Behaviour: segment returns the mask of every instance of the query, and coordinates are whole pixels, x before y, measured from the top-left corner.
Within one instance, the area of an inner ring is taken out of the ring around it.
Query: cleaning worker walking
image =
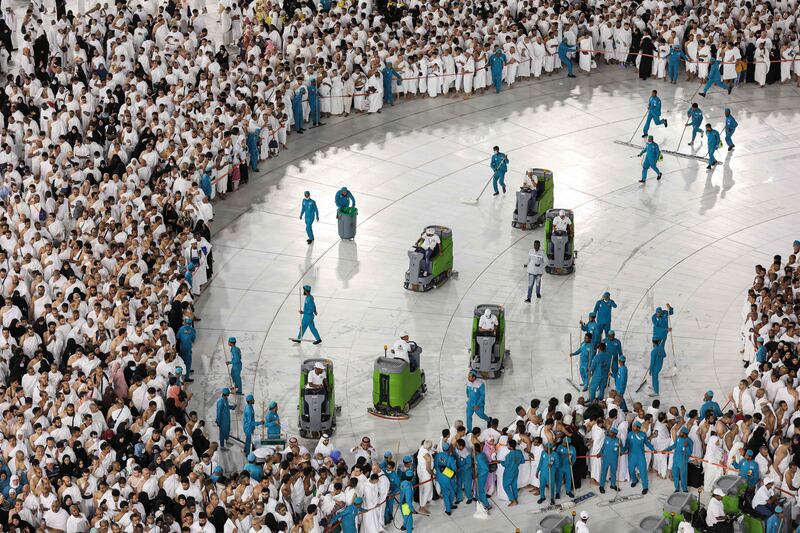
[[[732,136],[738,126],[738,122],[734,118],[731,113],[730,108],[725,108],[724,112],[725,116],[725,140],[729,151],[733,150],[735,147],[732,140]]]
[[[608,335],[606,341],[607,350],[611,358],[611,375],[616,377],[618,368],[619,368],[618,363],[619,358],[623,356],[622,344],[620,340],[616,338],[615,330],[609,330],[607,334]]]
[[[558,458],[558,478],[556,482],[556,498],[560,498],[560,492],[562,485],[565,485],[567,497],[574,498],[572,471],[572,467],[576,460],[576,451],[575,447],[571,445],[569,437],[563,436],[561,443],[556,450]]]
[[[723,81],[722,83],[720,68],[721,62],[719,58],[715,57],[711,59],[711,63],[709,67],[707,82],[703,89],[699,94],[701,97],[706,97],[708,90],[715,84],[727,91],[730,96],[734,85],[726,85]]]
[[[454,504],[455,496],[453,492],[453,485],[451,479],[455,475],[455,471],[450,466],[450,462],[449,443],[445,442],[442,447],[442,450],[435,455],[435,467],[436,481],[438,482],[440,490],[440,495],[443,501],[444,510],[447,515],[451,515],[452,509],[459,507]]]
[[[177,336],[180,356],[183,359],[186,371],[186,382],[192,382],[191,375],[193,344],[196,338],[196,331],[192,324],[192,318],[185,318],[184,323],[178,331]]]
[[[546,488],[550,487],[550,501],[551,505],[555,505],[555,495],[557,491],[556,482],[556,478],[559,468],[558,457],[554,449],[553,444],[549,442],[545,442],[543,451],[540,456],[538,468],[538,474],[540,482],[539,488],[540,492],[540,497],[537,503],[542,504],[546,498]]]
[[[623,449],[623,453],[628,453],[628,466],[631,483],[631,487],[635,487],[638,482],[636,475],[637,468],[641,479],[643,489],[642,494],[647,494],[649,486],[647,462],[645,456],[644,447],[654,452],[654,447],[650,442],[645,433],[641,432],[641,421],[637,420],[633,422],[633,430],[627,434],[626,441]]]
[[[303,285],[303,294],[305,297],[303,309],[298,312],[302,315],[300,331],[297,338],[291,340],[296,343],[301,342],[306,329],[309,329],[316,340],[312,343],[317,345],[322,342],[314,322],[314,317],[318,314],[315,303],[314,298],[311,294],[311,285]]]
[[[503,488],[510,501],[509,506],[519,505],[518,496],[518,487],[519,467],[526,462],[523,453],[517,449],[517,442],[513,439],[508,439],[508,446],[510,450],[502,462],[504,469],[502,482]]]
[[[617,428],[612,426],[608,431],[600,451],[601,459],[601,473],[599,483],[599,489],[601,493],[605,493],[605,486],[607,478],[610,476],[612,490],[618,490],[616,477],[619,457],[621,450],[621,444],[617,436]]]
[[[614,374],[615,378],[615,389],[616,391],[622,399],[620,407],[626,414],[628,411],[624,397],[627,386],[628,378],[628,369],[625,364],[626,358],[621,354],[618,359],[619,365],[617,370]]]
[[[673,463],[672,470],[675,492],[688,492],[688,463],[693,451],[693,441],[687,436],[689,431],[686,426],[682,426],[679,431],[679,436],[673,444],[663,451],[673,451]]]
[[[657,90],[653,90],[648,101],[647,116],[643,132],[642,138],[647,138],[651,121],[656,125],[660,125],[663,123],[665,127],[668,127],[668,123],[667,119],[661,119],[661,100],[657,95]]]
[[[577,47],[569,44],[566,38],[563,38],[561,42],[559,43],[557,52],[561,63],[566,66],[569,78],[573,78],[577,77],[573,74],[573,64],[568,54],[576,51]]]
[[[241,376],[242,366],[242,361],[241,350],[236,345],[237,341],[235,337],[230,337],[228,340],[228,344],[231,356],[230,367],[230,373],[231,379],[234,385],[235,391],[234,393],[240,395],[243,393],[243,389]]]
[[[416,511],[414,510],[413,491],[413,471],[407,470],[403,475],[403,479],[400,484],[400,506],[403,522],[403,528],[408,533],[413,533],[413,515]]]
[[[251,393],[246,396],[246,402],[243,414],[243,430],[245,435],[244,450],[244,454],[249,455],[252,443],[252,435],[258,425],[262,425],[264,421],[257,421],[255,415],[253,404],[254,404],[254,397]]]
[[[310,244],[314,241],[314,236],[312,226],[314,220],[319,221],[319,212],[315,200],[311,199],[309,191],[305,191],[301,207],[300,219],[306,218],[305,219],[307,237],[307,243]]]
[[[586,333],[584,337],[584,341],[577,350],[568,354],[571,356],[580,355],[579,365],[579,369],[583,391],[588,391],[589,386],[588,373],[590,359],[594,352],[594,347],[592,341],[592,333]]]
[[[230,422],[231,424],[230,411],[236,408],[227,401],[230,394],[230,389],[226,387],[222,389],[222,395],[218,400],[216,404],[216,418],[215,422],[219,429],[220,450],[227,450],[225,443],[230,434]]]
[[[493,171],[492,184],[495,196],[499,195],[498,184],[502,187],[504,195],[506,192],[506,188],[504,178],[507,171],[508,159],[507,155],[501,152],[499,146],[494,146],[493,149],[494,154],[493,154],[490,162],[490,166]]]
[[[721,147],[721,141],[719,132],[713,129],[710,123],[706,123],[706,133],[708,156],[708,160],[707,169],[712,169],[718,162],[714,156],[715,152]]]
[[[691,120],[692,132],[692,136],[691,140],[687,145],[692,146],[695,140],[697,134],[699,133],[702,138],[703,134],[703,130],[701,127],[703,120],[703,113],[698,104],[697,103],[693,103],[687,113],[688,116]]]
[[[485,382],[477,377],[477,373],[471,370],[468,374],[466,388],[466,428],[468,433],[472,431],[472,419],[474,414],[488,423],[492,419],[484,413],[486,394]]]
[[[648,170],[652,168],[657,174],[657,180],[662,179],[662,174],[657,166],[657,162],[661,156],[660,146],[654,142],[654,137],[650,135],[644,148],[640,151],[639,156],[645,155],[642,164],[642,173],[639,183],[644,183],[646,182]]]
[[[612,310],[618,306],[610,296],[610,292],[607,291],[603,293],[602,298],[595,303],[594,311],[596,315],[597,328],[598,334],[603,334],[607,339],[608,334],[611,329]],[[598,342],[601,340],[600,335],[598,335]]]

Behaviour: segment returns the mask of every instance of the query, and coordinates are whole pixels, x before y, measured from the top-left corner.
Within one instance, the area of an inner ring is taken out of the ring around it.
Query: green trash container
[[[356,234],[357,220],[358,209],[354,207],[346,207],[339,210],[338,215],[338,233],[340,238],[344,240],[353,240]]]

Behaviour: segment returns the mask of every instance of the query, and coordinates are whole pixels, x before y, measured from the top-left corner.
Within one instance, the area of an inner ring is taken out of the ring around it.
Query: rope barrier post
[[[675,520],[676,514],[673,510],[673,512],[671,512],[670,527],[670,533],[675,533]]]

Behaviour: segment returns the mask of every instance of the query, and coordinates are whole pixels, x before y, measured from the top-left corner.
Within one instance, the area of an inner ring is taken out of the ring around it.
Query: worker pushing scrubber
[[[446,227],[433,225],[427,227],[408,253],[409,261],[409,268],[406,273],[404,287],[407,289],[419,292],[425,292],[440,285],[453,275],[453,242],[451,229]]]
[[[553,173],[546,169],[535,168],[527,171],[522,187],[516,194],[517,200],[511,226],[522,229],[532,229],[544,223],[547,211],[553,207],[554,186],[553,181]]]
[[[504,370],[506,356],[510,353],[505,348],[505,322],[503,305],[483,304],[475,307],[472,329],[470,367],[473,371],[477,371],[484,377],[498,377]]]
[[[394,344],[390,352],[387,351],[388,346],[384,346],[384,356],[377,358],[374,365],[373,378],[373,400],[374,408],[367,409],[369,413],[379,417],[397,419],[407,419],[409,410],[421,401],[427,389],[425,382],[425,372],[421,369],[420,360],[422,348],[410,339],[408,332],[403,332],[400,337]]]
[[[546,212],[545,231],[545,245],[547,261],[545,272],[552,274],[571,274],[574,270],[574,265],[577,253],[574,249],[574,215],[571,210],[561,209],[551,209]]]

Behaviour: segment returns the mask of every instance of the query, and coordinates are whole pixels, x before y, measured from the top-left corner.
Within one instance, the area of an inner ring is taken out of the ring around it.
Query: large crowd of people
[[[216,434],[190,410],[195,315],[192,303],[213,274],[212,200],[234,191],[287,146],[289,139],[331,116],[377,112],[397,99],[462,95],[511,87],[517,81],[549,75],[574,62],[586,73],[599,61],[638,67],[641,77],[667,78],[675,45],[683,54],[687,75],[705,80],[711,59],[723,61],[721,79],[757,83],[787,82],[800,73],[796,1],[717,2],[692,8],[691,3],[510,1],[418,2],[224,0],[208,14],[204,2],[152,0],[82,3],[79,11],[66,11],[64,0],[33,0],[20,20],[5,1],[0,26],[0,69],[5,77],[0,99],[0,199],[3,209],[0,225],[0,414],[0,523],[15,531],[58,531],[315,532],[334,527],[377,533],[396,514],[409,530],[437,493],[451,512],[457,500],[518,500],[517,486],[539,492],[542,453],[553,467],[565,445],[576,457],[570,477],[578,488],[586,473],[598,481],[603,465],[594,456],[612,427],[623,441],[637,422],[657,450],[668,450],[686,427],[697,457],[735,467],[750,449],[759,467],[753,489],[770,485],[795,494],[800,441],[795,346],[797,338],[795,254],[756,271],[744,335],[745,379],[729,394],[729,412],[633,406],[627,414],[614,396],[592,406],[582,399],[538,403],[469,433],[460,422],[403,458],[377,454],[368,438],[343,453],[324,437],[311,452],[292,436],[285,448],[238,471],[223,471]],[[661,476],[669,475],[671,455],[654,455],[650,466]],[[470,480],[469,468],[486,475],[481,491]],[[210,23],[221,28],[221,42],[210,34]],[[621,464],[616,479],[625,482],[628,470]],[[447,469],[459,483],[441,479]]]

